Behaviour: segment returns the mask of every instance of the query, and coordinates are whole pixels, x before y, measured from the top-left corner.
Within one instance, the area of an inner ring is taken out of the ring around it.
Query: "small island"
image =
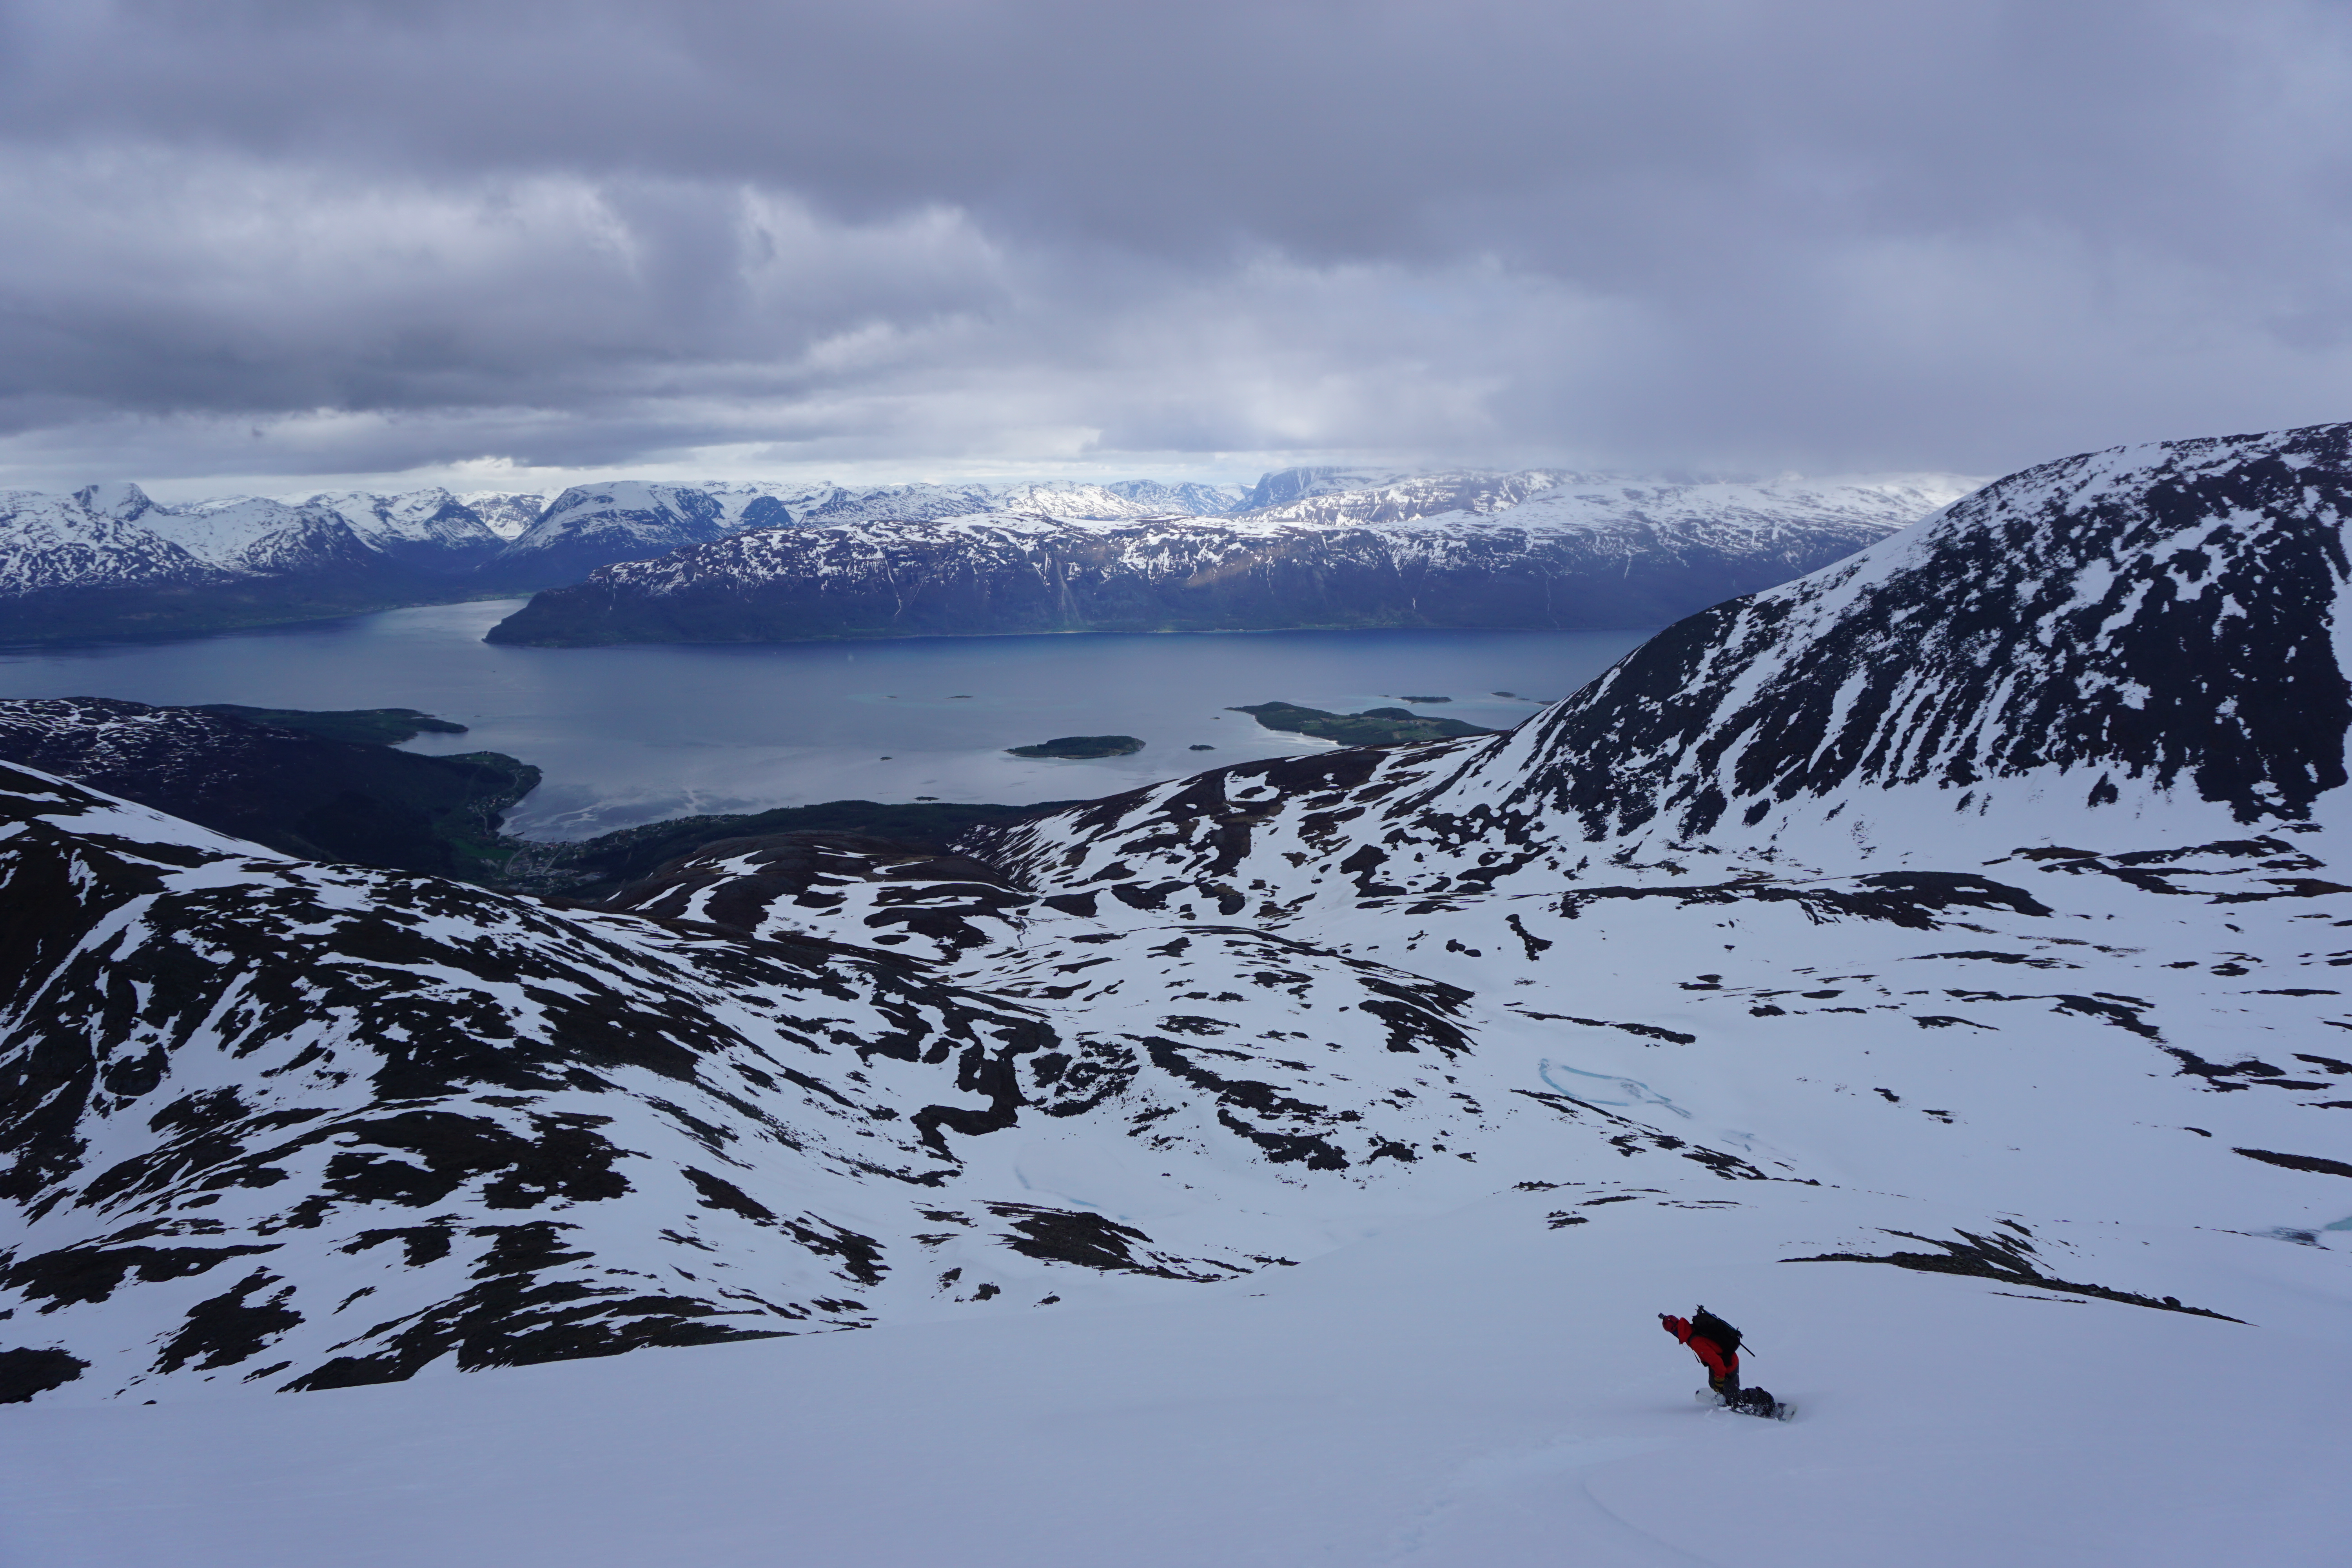
[[[1035,745],[1008,748],[1008,754],[1026,759],[1089,760],[1131,754],[1143,749],[1145,742],[1139,738],[1124,735],[1097,735],[1056,738]]]
[[[1350,745],[1392,744],[1497,732],[1456,720],[1423,717],[1402,708],[1376,708],[1355,714],[1339,714],[1286,702],[1271,702],[1232,709],[1253,715],[1261,726],[1281,731],[1300,733]]]
[[[1453,700],[1449,696],[1436,695],[1400,695],[1398,700],[1408,703],[1423,704],[1435,704],[1449,703]]]

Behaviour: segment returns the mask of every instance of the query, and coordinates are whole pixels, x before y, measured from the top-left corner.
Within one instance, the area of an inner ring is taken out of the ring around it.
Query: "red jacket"
[[[1691,1324],[1686,1319],[1666,1316],[1662,1318],[1662,1326],[1694,1352],[1706,1367],[1711,1380],[1737,1376],[1739,1359],[1736,1352],[1727,1351],[1707,1337],[1694,1334]]]

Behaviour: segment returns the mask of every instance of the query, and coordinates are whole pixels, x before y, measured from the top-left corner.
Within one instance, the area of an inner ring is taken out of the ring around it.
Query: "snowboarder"
[[[1741,1388],[1738,1371],[1741,1332],[1701,1305],[1688,1321],[1664,1313],[1658,1314],[1663,1327],[1693,1351],[1706,1369],[1711,1394],[1725,1406],[1756,1415],[1785,1418],[1789,1409],[1760,1388]]]

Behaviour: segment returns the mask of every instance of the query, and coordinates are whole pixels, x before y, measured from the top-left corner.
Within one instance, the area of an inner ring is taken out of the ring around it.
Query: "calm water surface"
[[[485,645],[481,634],[521,605],[519,600],[411,608],[322,624],[159,643],[0,650],[0,697],[97,695],[159,704],[219,702],[311,709],[410,707],[467,724],[468,735],[418,737],[412,751],[501,751],[541,767],[546,782],[510,816],[509,830],[538,838],[572,838],[682,814],[755,810],[843,798],[1009,802],[1097,796],[1223,763],[1315,749],[1319,743],[1264,730],[1229,706],[1280,700],[1345,712],[1432,694],[1454,700],[1421,711],[1504,728],[1601,672],[1647,633],[1369,632],[943,638],[863,644],[539,649]],[[1148,744],[1133,756],[1088,762],[1024,762],[1003,750],[1066,734],[1135,734]]]

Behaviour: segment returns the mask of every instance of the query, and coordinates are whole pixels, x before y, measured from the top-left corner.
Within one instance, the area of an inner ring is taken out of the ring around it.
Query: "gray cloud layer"
[[[2347,235],[2352,27],[2339,6],[2246,4],[1556,3],[1145,5],[875,0],[857,5],[0,2],[0,482],[58,484],[84,477],[375,474],[490,457],[551,469],[878,465],[944,472],[1055,465],[1244,469],[1309,454],[1685,468],[2008,467],[2105,442],[2337,418],[2350,414]]]

